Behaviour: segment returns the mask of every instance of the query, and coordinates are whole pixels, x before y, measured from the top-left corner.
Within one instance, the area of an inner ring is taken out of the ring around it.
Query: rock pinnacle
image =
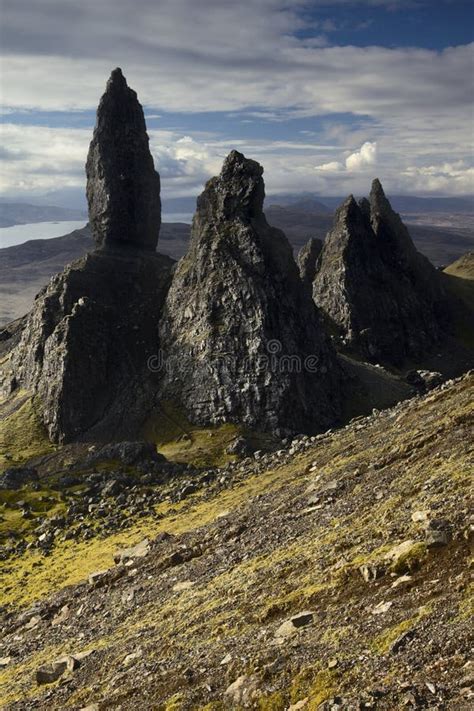
[[[161,219],[160,178],[154,167],[153,159],[149,149],[149,143],[143,111],[135,92],[129,88],[120,68],[112,71],[97,111],[97,120],[89,150],[86,167],[87,179],[87,193],[90,223],[98,247],[126,245],[149,250],[156,250]]]

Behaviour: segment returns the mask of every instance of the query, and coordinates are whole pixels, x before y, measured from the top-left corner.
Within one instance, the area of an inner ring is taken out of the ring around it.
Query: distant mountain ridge
[[[474,196],[448,197],[422,197],[406,195],[389,195],[390,202],[395,210],[403,214],[417,213],[421,212],[432,213],[452,212],[465,214],[474,213]],[[19,197],[12,199],[0,197],[0,227],[8,225],[1,222],[1,217],[5,215],[10,205],[19,210],[24,209],[66,211],[74,216],[63,217],[58,211],[58,217],[52,213],[51,217],[47,216],[44,220],[81,219],[86,215],[85,204],[81,194],[81,201],[73,201],[66,192],[56,191],[43,198],[35,199],[35,202],[25,202]],[[324,213],[328,214],[336,209],[344,200],[346,196],[321,196],[315,193],[308,192],[294,193],[267,194],[265,201],[265,211],[276,205],[287,207],[291,206],[295,209]],[[162,209],[164,214],[175,213],[195,213],[197,196],[167,197],[162,197]],[[44,221],[35,219],[12,223],[23,224],[27,222]]]
[[[0,228],[32,223],[59,221],[69,221],[87,219],[87,213],[83,210],[60,207],[49,205],[44,206],[18,202],[6,202],[0,201]]]

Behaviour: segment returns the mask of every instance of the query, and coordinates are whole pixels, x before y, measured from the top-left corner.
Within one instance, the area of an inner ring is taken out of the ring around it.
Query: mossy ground
[[[363,693],[384,680],[393,693],[382,708],[399,708],[398,681],[407,676],[426,690],[425,679],[444,685],[461,672],[470,604],[465,582],[467,546],[464,536],[470,480],[471,445],[468,434],[472,419],[472,388],[469,380],[407,404],[398,412],[332,434],[300,454],[237,479],[228,489],[200,491],[178,504],[161,504],[162,519],[143,518],[126,531],[81,543],[67,542],[44,559],[31,551],[11,561],[1,582],[5,604],[21,609],[87,577],[90,572],[111,567],[113,551],[164,531],[176,536],[170,545],[203,548],[194,560],[163,572],[158,566],[159,555],[145,558],[134,575],[127,575],[106,592],[83,586],[71,606],[84,606],[73,627],[40,625],[37,631],[19,632],[24,641],[8,643],[21,651],[0,677],[3,692],[14,711],[44,702],[44,690],[36,686],[31,673],[35,665],[61,652],[96,647],[96,659],[54,690],[54,708],[80,707],[99,700],[107,708],[172,708],[220,711],[227,706],[222,691],[241,674],[258,675],[261,691],[256,709],[277,711],[307,696],[311,711],[330,696]],[[416,541],[416,566],[405,560],[411,581],[393,589],[401,571],[390,571],[373,583],[365,583],[358,570],[362,564],[382,560],[390,548],[404,540]],[[452,546],[426,553],[422,530],[411,513],[423,509],[452,522],[454,537]],[[276,628],[288,617],[305,609],[312,610],[316,620],[280,645],[275,639]],[[416,645],[391,655],[391,644],[408,629],[416,636]],[[138,666],[124,670],[123,657],[139,647],[144,651]],[[320,492],[321,504],[316,509],[306,503],[311,492]],[[132,586],[136,594],[132,605],[123,604],[123,596]],[[385,614],[373,614],[373,608],[388,601],[392,604]],[[326,499],[325,486],[336,480],[339,488]],[[194,584],[176,589],[175,583],[188,581]],[[220,665],[226,654],[232,658],[228,665]]]
[[[39,415],[39,403],[23,391],[19,391],[12,398],[0,405],[0,470],[12,466],[18,466],[32,458],[53,452],[55,448],[50,442]]]
[[[231,443],[239,436],[244,436],[255,451],[258,449],[267,450],[275,445],[274,439],[268,434],[250,431],[243,427],[230,423],[216,426],[200,427],[192,424],[187,418],[183,410],[174,403],[167,401],[162,401],[157,404],[155,413],[149,417],[143,428],[143,436],[147,440],[155,443],[159,452],[171,461],[193,465],[198,467],[223,466],[228,462],[235,461],[236,457],[226,452]]]

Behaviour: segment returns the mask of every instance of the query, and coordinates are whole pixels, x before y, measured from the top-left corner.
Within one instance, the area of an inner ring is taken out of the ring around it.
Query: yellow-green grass
[[[17,466],[32,458],[53,452],[55,448],[49,440],[46,430],[40,418],[38,402],[31,397],[25,397],[25,392],[19,391],[8,403],[10,413],[3,416],[0,412],[0,469],[10,466]],[[21,403],[18,407],[14,406],[16,402]]]

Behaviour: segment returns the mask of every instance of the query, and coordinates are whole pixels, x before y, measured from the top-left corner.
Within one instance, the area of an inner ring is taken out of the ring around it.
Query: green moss
[[[25,398],[26,394],[20,390],[13,400],[9,400],[9,413],[0,417],[0,468],[10,466],[16,466],[32,458],[50,453],[55,449],[49,440],[47,433],[39,414],[39,405],[37,401],[30,397]],[[19,404],[15,408],[15,399]]]
[[[293,704],[304,698],[308,698],[308,703],[304,711],[316,711],[319,705],[332,696],[337,690],[337,676],[335,672],[327,669],[321,669],[320,663],[301,670],[292,682],[291,691],[291,700]]]
[[[37,491],[27,487],[17,490],[0,490],[0,542],[12,534],[20,534],[24,536],[37,526],[37,519],[45,516],[49,517],[61,515],[65,512],[66,506],[59,493],[48,488]],[[21,509],[18,505],[18,501],[24,501],[28,506],[31,513],[31,518],[23,518]]]
[[[474,615],[474,584],[470,584],[467,589],[465,594],[463,598],[459,604],[458,614],[456,618],[457,621],[470,620]]]
[[[258,699],[257,706],[258,711],[284,711],[287,707],[284,697],[281,692],[275,692],[267,696],[263,696]]]
[[[405,620],[398,624],[385,630],[374,639],[371,646],[374,651],[379,654],[387,654],[389,651],[393,643],[405,632],[412,628],[416,623],[419,617],[414,617]]]
[[[222,466],[234,458],[226,454],[226,449],[242,429],[235,425],[229,424],[213,427],[198,428],[188,420],[183,409],[168,401],[162,401],[157,405],[156,410],[146,423],[143,429],[143,436],[149,441],[156,443],[158,450],[169,460],[182,463],[190,463],[198,467],[217,466]]]
[[[317,584],[301,585],[301,580],[300,578],[298,587],[290,592],[271,599],[269,603],[264,609],[260,620],[267,621],[280,616],[285,613],[304,608],[312,605],[321,597],[321,593],[326,591],[332,586],[329,584]]]
[[[170,699],[168,699],[162,707],[162,711],[178,711],[182,708],[183,698],[182,693],[178,693],[173,695]]]

